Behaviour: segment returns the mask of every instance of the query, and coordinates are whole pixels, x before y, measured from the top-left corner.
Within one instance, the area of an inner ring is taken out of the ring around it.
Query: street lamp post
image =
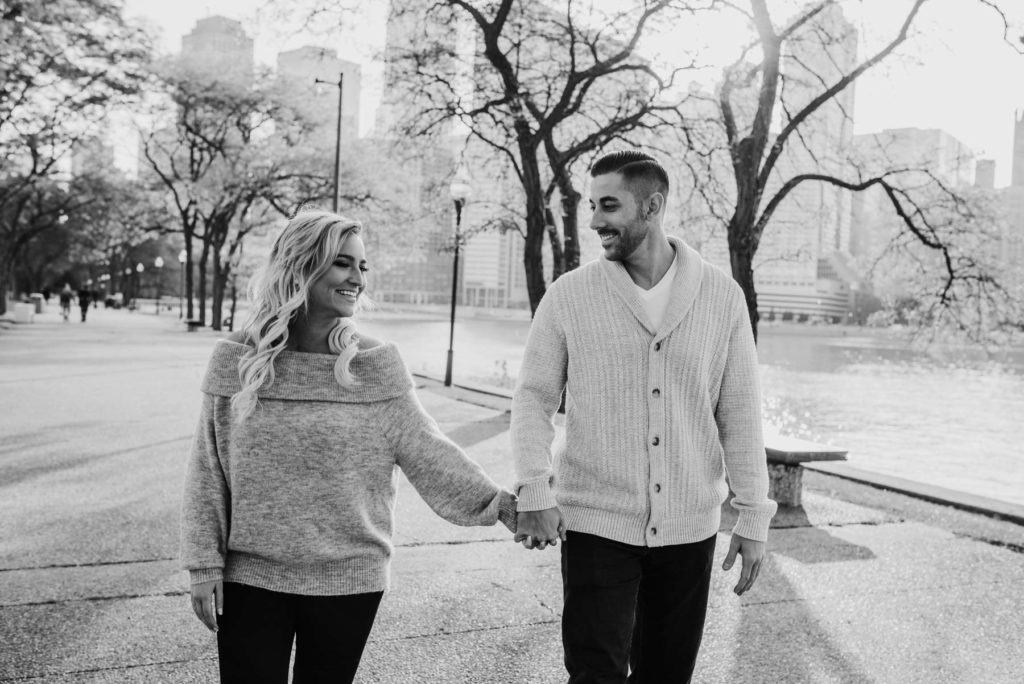
[[[184,268],[187,257],[186,250],[182,249],[178,255],[178,261],[180,266],[179,301],[179,319],[183,319],[183,298],[185,286],[184,282],[185,278],[185,268]]]
[[[141,296],[142,292],[142,273],[146,270],[143,263],[139,262],[136,267],[136,284],[135,288],[136,298],[137,299]],[[140,307],[140,304],[137,300],[136,305],[136,309]]]
[[[449,189],[455,208],[455,234],[453,268],[449,344],[444,385],[450,387],[452,383],[453,351],[453,345],[457,295],[458,291],[458,266],[461,236],[460,232],[462,209],[471,193],[471,188],[464,171],[460,170],[452,181]]]
[[[339,198],[340,156],[341,146],[342,127],[343,81],[344,73],[340,71],[337,83],[316,78],[314,83],[321,83],[338,86],[338,107],[336,137],[336,144],[334,170],[334,184],[332,202],[332,212],[338,212]]]
[[[125,268],[122,288],[124,291],[124,305],[129,308],[130,312],[134,310],[133,306],[131,306],[134,293],[132,290],[132,274],[133,272],[131,268]]]
[[[156,270],[156,314],[159,315],[160,313],[161,281],[162,269],[164,265],[164,261],[161,256],[157,256],[154,261],[154,266]]]

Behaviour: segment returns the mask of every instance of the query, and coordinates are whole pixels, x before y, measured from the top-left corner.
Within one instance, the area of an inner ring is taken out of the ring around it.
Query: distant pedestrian
[[[44,298],[44,301],[47,305],[51,296],[51,292],[49,288],[45,286],[42,290],[42,294]]]
[[[66,282],[59,295],[62,318],[64,322],[68,322],[70,314],[71,306],[74,296],[74,292],[68,283]]]
[[[637,150],[600,157],[591,171],[591,227],[601,239],[604,256],[561,277],[548,289],[533,319],[513,400],[511,431],[520,509],[517,537],[530,549],[562,543],[561,562],[564,598],[562,637],[569,682],[689,683],[701,641],[722,504],[731,485],[738,515],[723,569],[730,569],[739,553],[743,570],[733,591],[740,595],[752,588],[765,553],[766,534],[777,505],[767,498],[768,478],[762,434],[757,356],[744,297],[738,285],[679,239],[666,236],[662,226],[669,187],[667,173],[654,158]],[[552,458],[553,416],[565,394],[565,438]]]
[[[434,512],[459,525],[492,525],[499,520],[514,529],[515,497],[500,488],[442,432],[420,405],[410,376],[396,346],[359,334],[350,320],[359,307],[366,285],[366,257],[358,222],[328,212],[304,211],[290,221],[272,247],[269,260],[252,290],[253,310],[243,330],[216,344],[202,385],[202,410],[189,458],[182,514],[182,563],[191,575],[192,608],[206,626],[217,633],[221,682],[287,682],[289,657],[295,641],[294,681],[348,682],[353,679],[389,578],[398,465]]]
[[[91,301],[91,293],[88,289],[82,288],[77,292],[78,303],[81,313],[81,322],[86,322],[87,315]]]

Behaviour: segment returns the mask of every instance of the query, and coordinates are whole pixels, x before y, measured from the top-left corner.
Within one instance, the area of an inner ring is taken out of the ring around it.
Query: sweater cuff
[[[557,506],[557,501],[547,479],[525,484],[519,487],[517,494],[518,498],[517,507],[519,511],[535,511],[546,510]]]
[[[223,568],[203,568],[197,569],[189,570],[190,576],[190,585],[223,579]]]
[[[503,490],[500,494],[500,499],[498,517],[498,521],[506,527],[510,532],[514,534],[517,528],[517,499],[515,495],[509,492]]]
[[[765,511],[743,510],[739,512],[736,523],[733,528],[732,533],[755,541],[766,542],[769,526],[774,513],[774,506],[771,510]]]

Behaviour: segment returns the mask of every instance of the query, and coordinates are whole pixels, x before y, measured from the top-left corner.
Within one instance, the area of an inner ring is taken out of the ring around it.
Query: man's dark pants
[[[706,611],[716,535],[696,543],[657,547],[633,546],[594,535],[570,531],[562,547],[561,561],[564,596],[562,631],[566,667],[569,673],[569,684],[654,684],[685,683],[690,681],[701,641]]]

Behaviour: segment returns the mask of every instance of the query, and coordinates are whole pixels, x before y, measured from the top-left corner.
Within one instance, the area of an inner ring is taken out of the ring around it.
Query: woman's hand
[[[217,632],[218,628],[216,615],[223,615],[223,580],[212,580],[194,584],[190,587],[192,606],[194,611],[198,618],[213,632]]]

